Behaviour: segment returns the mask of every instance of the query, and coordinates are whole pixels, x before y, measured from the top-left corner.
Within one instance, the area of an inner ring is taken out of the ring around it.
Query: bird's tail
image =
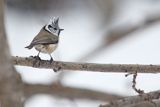
[[[31,45],[27,46],[24,48],[32,49],[34,47]]]

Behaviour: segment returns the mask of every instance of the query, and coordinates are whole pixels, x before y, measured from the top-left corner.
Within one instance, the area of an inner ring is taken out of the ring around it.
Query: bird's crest
[[[53,17],[55,18],[51,18],[49,22],[45,27],[45,31],[46,30],[55,35],[59,36],[60,32],[61,31],[65,29],[60,29],[59,24],[59,17]]]

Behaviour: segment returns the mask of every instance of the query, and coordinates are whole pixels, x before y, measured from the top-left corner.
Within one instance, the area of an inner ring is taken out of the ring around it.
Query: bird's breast
[[[38,44],[40,45],[36,45],[34,46],[36,50],[42,52],[42,53],[46,53],[50,54],[57,48],[57,44],[50,44],[46,45]]]

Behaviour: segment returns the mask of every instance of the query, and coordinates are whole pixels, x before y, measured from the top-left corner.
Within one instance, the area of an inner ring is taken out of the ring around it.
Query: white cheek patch
[[[45,27],[45,31],[46,30],[51,33],[57,36],[58,34],[58,30],[56,31],[53,29],[54,30],[50,29],[49,30],[49,25],[46,25]]]
[[[49,31],[50,33],[54,33],[52,32],[51,31],[48,27],[48,24],[46,27],[45,25],[45,30]]]

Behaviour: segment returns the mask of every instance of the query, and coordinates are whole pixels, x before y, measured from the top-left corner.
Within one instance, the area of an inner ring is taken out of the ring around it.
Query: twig
[[[42,61],[33,68],[41,68],[48,69],[59,68],[61,70],[71,70],[78,71],[76,70],[82,71],[86,71],[103,72],[109,72],[126,73],[134,73],[136,70],[139,73],[160,73],[160,65],[146,65],[130,64],[104,64],[88,63],[83,63],[71,62],[55,61],[50,64],[51,63],[47,60],[41,60]],[[33,67],[33,63],[35,60],[34,58],[30,57],[12,57],[12,62],[14,65],[25,66]]]
[[[136,84],[137,72],[137,70],[133,75],[133,79],[132,84],[133,82],[132,87],[139,95],[145,94],[144,93],[144,91],[140,89],[137,89]]]
[[[120,26],[116,28],[110,29],[108,36],[106,36],[107,43],[113,43],[118,41],[128,36],[130,36],[128,35],[134,32],[145,28],[151,26],[151,25],[156,23],[159,22],[160,22],[160,15],[155,15],[157,16],[151,15],[153,16],[149,16],[144,19],[142,23],[141,21],[141,24],[138,23],[137,25],[131,26],[130,23],[125,24]]]
[[[133,75],[132,87],[134,91],[138,93],[140,96],[144,94],[144,90],[140,89],[137,89],[136,84],[137,83],[136,80],[138,73],[137,75],[137,71],[134,73],[132,73]],[[157,107],[156,103],[154,102],[153,101],[150,95],[148,93],[148,102],[152,103],[155,107]],[[128,76],[132,74],[130,74],[125,75]]]
[[[137,70],[136,72],[131,74],[127,74],[125,75],[126,77],[133,74],[133,78],[132,85],[133,90],[139,94],[140,95],[144,94],[144,90],[138,89],[137,90],[136,84],[136,80],[138,73],[137,75]]]
[[[119,100],[109,102],[108,104],[104,105],[100,105],[100,107],[123,107],[127,105],[129,105],[141,103],[145,101],[148,101],[148,96],[150,96],[150,99],[155,100],[155,99],[159,99],[160,97],[160,90],[156,91],[148,93],[147,93],[140,95],[133,96],[124,98]]]
[[[92,100],[105,101],[109,101],[119,99],[124,97],[118,95],[106,93],[107,92],[102,92],[89,89],[79,88],[72,87],[60,85],[61,84],[53,84],[47,85],[37,84],[31,85],[33,84],[24,84],[24,88],[25,98],[29,98],[34,95],[37,94],[48,94],[53,96],[54,97],[70,99],[83,99]]]
[[[100,42],[102,43],[98,45],[92,50],[88,53],[79,59],[82,61],[82,60],[86,60],[96,56],[96,55],[100,53],[104,50],[105,50],[113,45],[119,41],[129,36],[131,36],[130,34],[136,31],[144,29],[160,21],[160,15],[152,16],[154,15],[146,17],[142,23],[140,25],[139,22],[136,26],[135,24],[134,26],[129,23],[123,24],[121,26],[110,29],[109,30],[105,36],[103,36],[105,37],[101,39],[104,40]]]

